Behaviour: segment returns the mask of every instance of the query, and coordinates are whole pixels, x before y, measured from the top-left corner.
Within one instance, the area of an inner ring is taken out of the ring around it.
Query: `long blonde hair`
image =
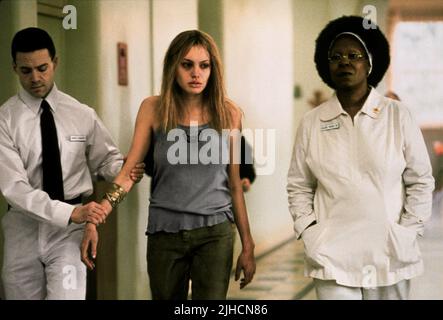
[[[164,61],[160,101],[160,107],[158,111],[160,128],[166,132],[176,127],[182,114],[181,104],[182,100],[181,96],[182,90],[176,80],[176,75],[177,69],[182,60],[192,47],[196,46],[200,46],[206,49],[209,55],[211,71],[206,87],[203,92],[203,98],[205,103],[209,108],[210,126],[220,132],[223,129],[231,128],[232,120],[230,106],[226,101],[226,93],[223,76],[223,69],[219,52],[217,47],[211,36],[199,30],[190,30],[182,32],[175,37],[171,43],[165,55]]]

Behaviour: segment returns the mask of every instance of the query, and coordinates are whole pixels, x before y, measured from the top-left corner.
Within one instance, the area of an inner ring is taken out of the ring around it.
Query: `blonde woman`
[[[239,166],[234,160],[235,148],[240,142],[240,136],[222,134],[226,129],[240,131],[242,114],[239,108],[226,97],[220,55],[212,38],[204,32],[193,30],[179,33],[169,46],[164,61],[161,95],[149,97],[142,102],[138,113],[132,145],[126,163],[115,180],[113,189],[107,192],[102,203],[109,214],[112,210],[132,188],[134,184],[129,175],[130,169],[138,162],[143,160],[151,143],[154,143],[154,159],[152,191],[150,201],[147,233],[148,239],[147,265],[153,299],[187,299],[190,280],[192,280],[192,299],[225,299],[232,267],[233,243],[233,233],[232,222],[236,224],[242,243],[242,250],[237,260],[236,281],[240,278],[241,270],[245,274],[240,283],[241,289],[251,281],[255,272],[254,244],[250,231],[239,173]],[[88,256],[88,249],[95,255],[98,235],[94,224],[88,224],[82,247],[83,260],[88,267],[94,267]],[[222,157],[227,154],[229,162]]]

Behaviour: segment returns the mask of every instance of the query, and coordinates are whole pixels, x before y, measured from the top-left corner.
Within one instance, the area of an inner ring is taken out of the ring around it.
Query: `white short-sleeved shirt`
[[[34,97],[22,89],[18,94],[12,97],[0,107],[0,189],[5,198],[14,210],[22,213],[38,220],[62,227],[67,226],[74,206],[57,200],[51,200],[46,192],[42,191],[42,153],[40,124],[41,104],[42,100]],[[46,98],[50,106],[56,124],[62,168],[65,199],[71,199],[92,194],[93,189],[92,180],[97,176],[101,176],[110,182],[116,176],[122,167],[123,157],[112,140],[111,136],[93,109],[79,102],[70,96],[60,91],[54,86]]]
[[[423,223],[430,217],[434,184],[431,166],[421,131],[412,118],[409,110],[400,102],[381,96],[373,87],[361,110],[355,115],[354,120],[343,109],[336,95],[304,116],[298,130],[288,177],[288,195],[290,212],[294,219],[295,233],[304,240],[306,257],[306,275],[322,279],[335,279],[339,284],[358,287],[386,286],[422,273],[423,265],[416,237],[423,232]],[[317,224],[306,229],[315,220]]]

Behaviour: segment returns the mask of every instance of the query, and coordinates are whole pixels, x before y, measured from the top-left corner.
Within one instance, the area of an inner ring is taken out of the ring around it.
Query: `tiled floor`
[[[304,261],[303,258],[303,245],[301,241],[296,241],[294,238],[283,246],[261,258],[258,258],[256,274],[253,282],[243,289],[239,290],[239,283],[231,279],[230,286],[228,293],[228,299],[261,300],[261,299],[270,300],[288,300],[308,298],[315,299],[315,294],[312,288],[312,280],[303,276]]]
[[[312,280],[303,276],[303,243],[292,238],[292,240],[264,257],[257,260],[257,270],[256,275],[252,283],[242,290],[239,289],[239,282],[235,282],[232,278],[228,294],[228,299],[263,300],[311,300],[316,299],[315,289],[313,289]],[[425,266],[425,271],[423,275],[412,280],[412,286],[411,299],[443,299],[443,215],[439,211],[435,210],[432,218],[428,223],[426,228],[425,237],[418,239],[424,260]]]
[[[434,208],[431,220],[426,225],[424,237],[419,239],[419,243],[423,257],[425,266],[425,270],[424,274],[412,280],[412,289],[411,299],[442,300],[443,298],[443,193],[441,192],[434,200]]]

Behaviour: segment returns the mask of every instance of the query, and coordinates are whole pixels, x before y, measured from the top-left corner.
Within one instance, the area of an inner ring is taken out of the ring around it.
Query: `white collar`
[[[42,98],[37,98],[28,93],[25,89],[21,88],[18,95],[21,101],[27,106],[37,115],[40,111],[40,106],[43,100]],[[54,113],[55,112],[57,107],[58,97],[58,89],[55,83],[54,84],[48,95],[46,96],[44,100],[46,100],[49,104]]]

